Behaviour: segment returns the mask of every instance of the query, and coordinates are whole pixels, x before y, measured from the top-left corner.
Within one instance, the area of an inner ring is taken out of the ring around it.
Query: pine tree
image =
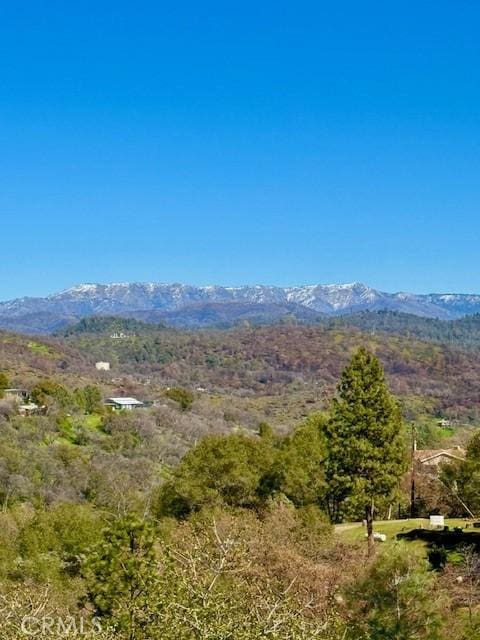
[[[148,629],[151,621],[153,607],[151,601],[154,596],[158,570],[155,554],[153,529],[149,523],[131,516],[128,516],[115,522],[103,532],[103,540],[88,556],[83,568],[83,573],[87,588],[86,600],[93,605],[95,615],[106,621],[119,637],[124,637],[130,640],[143,640],[150,637]]]
[[[328,507],[332,520],[338,520],[343,502],[348,498],[362,505],[365,512],[369,555],[373,550],[373,521],[375,500],[388,499],[392,494],[405,467],[406,456],[400,411],[386,385],[382,368],[377,358],[362,347],[354,355],[342,374],[337,388],[338,396],[333,401],[331,417],[326,426],[328,454],[326,469],[326,477],[329,487]]]

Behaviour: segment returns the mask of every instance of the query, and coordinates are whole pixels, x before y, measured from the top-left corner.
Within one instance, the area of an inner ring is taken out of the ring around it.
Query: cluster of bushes
[[[195,398],[194,394],[190,391],[186,389],[178,387],[168,388],[165,392],[165,396],[170,399],[178,403],[183,411],[186,411],[190,409],[192,405]]]
[[[326,449],[322,428],[324,417],[313,416],[286,438],[275,437],[268,429],[263,429],[262,435],[256,438],[246,434],[236,433],[224,436],[207,436],[186,454],[181,463],[173,472],[172,477],[162,486],[156,503],[159,515],[164,516],[184,517],[205,507],[224,506],[256,509],[262,507],[270,499],[281,494],[297,507],[323,504],[327,490],[324,465]]]
[[[35,383],[28,395],[30,400],[40,406],[50,409],[57,409],[77,411],[82,411],[89,414],[102,411],[102,394],[100,389],[97,385],[90,384],[77,388],[72,391],[54,379],[48,378],[44,378]],[[10,386],[10,381],[8,377],[4,372],[0,372],[0,399],[4,396],[5,392]]]
[[[1,637],[10,640],[20,637],[18,618],[32,610],[56,618],[83,618],[85,628],[95,630],[91,637],[132,640],[160,639],[183,640],[256,640],[263,637],[279,640],[398,640],[475,640],[480,628],[478,605],[480,594],[479,559],[467,549],[457,552],[455,562],[438,571],[432,571],[421,549],[405,543],[393,543],[367,561],[363,543],[341,543],[315,507],[298,509],[277,499],[256,512],[249,509],[205,507],[181,521],[131,513],[117,516],[90,506],[64,504],[42,509],[18,507],[0,515],[0,593],[3,614],[0,624]]]
[[[31,399],[40,406],[60,408],[66,410],[81,410],[87,413],[93,413],[102,411],[102,394],[100,388],[94,385],[89,384],[81,388],[76,388],[73,392],[54,380],[50,379],[45,379],[38,382],[33,388],[30,393]]]

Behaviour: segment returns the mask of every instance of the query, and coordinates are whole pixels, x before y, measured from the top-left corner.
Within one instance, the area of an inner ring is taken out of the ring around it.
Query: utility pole
[[[412,422],[412,435],[411,458],[411,484],[410,507],[410,517],[413,518],[416,516],[415,498],[415,470],[416,465],[415,454],[417,449],[416,436],[416,426],[414,422]]]

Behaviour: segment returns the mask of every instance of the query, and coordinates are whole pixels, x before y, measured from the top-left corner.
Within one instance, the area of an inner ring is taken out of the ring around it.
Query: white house
[[[19,414],[25,416],[29,416],[38,413],[42,410],[42,412],[45,408],[44,407],[40,408],[36,403],[31,402],[23,404],[20,404],[18,408]]]
[[[100,361],[95,363],[95,366],[98,371],[109,371],[110,369],[110,363],[108,362],[104,362]]]
[[[144,403],[132,397],[114,397],[112,398],[107,398],[104,404],[110,407],[114,410],[130,410],[143,407]]]

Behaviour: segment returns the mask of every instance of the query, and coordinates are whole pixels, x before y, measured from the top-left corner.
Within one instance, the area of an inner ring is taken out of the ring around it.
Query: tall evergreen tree
[[[103,532],[103,540],[88,556],[83,568],[83,573],[87,588],[86,600],[93,605],[95,615],[108,623],[116,636],[130,640],[144,640],[151,637],[149,633],[153,609],[152,600],[155,596],[155,588],[158,578],[158,569],[154,547],[154,534],[152,526],[148,522],[128,516],[115,522]]]
[[[337,388],[338,394],[333,403],[330,419],[325,428],[327,441],[328,453],[326,468],[326,477],[329,487],[328,507],[332,520],[338,520],[343,502],[350,498],[363,505],[366,519],[369,555],[373,550],[373,521],[375,500],[388,499],[392,494],[405,467],[406,454],[402,430],[402,422],[399,408],[386,385],[382,368],[377,358],[364,348],[359,348],[342,374]]]

